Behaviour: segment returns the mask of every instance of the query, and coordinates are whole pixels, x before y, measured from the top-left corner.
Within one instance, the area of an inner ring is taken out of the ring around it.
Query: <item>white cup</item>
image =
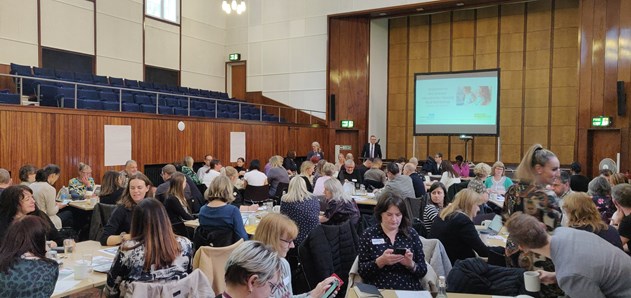
[[[492,221],[490,220],[485,220],[481,222],[482,227],[487,228],[489,227]]]
[[[91,268],[91,264],[88,261],[84,260],[80,260],[76,261],[73,267],[74,273],[74,279],[77,280],[82,280],[87,278]]]
[[[527,271],[525,272],[524,273],[524,279],[525,289],[529,292],[539,292],[540,290],[540,281],[539,279],[540,273],[536,271]]]
[[[89,201],[91,205],[96,205],[98,201],[97,197],[91,197]]]
[[[280,205],[277,205],[272,208],[272,212],[276,213],[280,213]]]

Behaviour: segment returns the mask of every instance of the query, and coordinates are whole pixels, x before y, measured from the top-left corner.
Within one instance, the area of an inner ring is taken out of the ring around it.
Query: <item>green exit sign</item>
[[[232,53],[230,54],[229,55],[229,61],[240,61],[241,59],[241,54],[239,53]]]
[[[342,120],[341,123],[341,127],[344,128],[353,128],[354,126],[354,121],[352,120]]]
[[[592,120],[592,126],[595,127],[608,127],[612,124],[611,117],[599,116],[597,117],[593,117]]]

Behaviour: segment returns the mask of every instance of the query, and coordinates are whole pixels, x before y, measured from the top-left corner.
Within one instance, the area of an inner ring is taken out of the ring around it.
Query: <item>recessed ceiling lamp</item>
[[[242,14],[246,9],[246,5],[244,1],[243,0],[239,3],[238,4],[236,0],[234,0],[229,4],[227,0],[223,0],[222,4],[222,8],[227,14],[231,14],[232,11],[234,11],[238,14]]]

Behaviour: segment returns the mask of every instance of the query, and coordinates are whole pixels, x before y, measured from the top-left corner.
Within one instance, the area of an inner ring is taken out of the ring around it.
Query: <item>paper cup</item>
[[[529,292],[539,292],[540,290],[540,281],[539,279],[540,273],[536,271],[527,271],[525,272],[524,273],[524,279],[525,289]]]
[[[77,280],[82,280],[87,278],[90,271],[91,266],[89,262],[84,260],[80,260],[75,263],[73,267],[74,273],[74,279]]]

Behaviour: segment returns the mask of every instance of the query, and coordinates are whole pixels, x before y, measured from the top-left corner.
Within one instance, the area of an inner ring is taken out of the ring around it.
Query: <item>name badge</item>
[[[385,244],[385,240],[383,239],[373,239],[371,240],[373,245],[378,245]]]

